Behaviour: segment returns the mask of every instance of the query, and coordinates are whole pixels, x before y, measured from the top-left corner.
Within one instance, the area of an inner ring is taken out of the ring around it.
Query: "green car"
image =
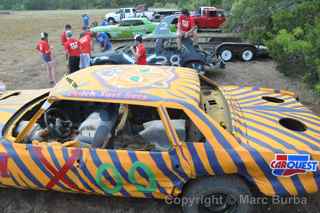
[[[146,18],[127,18],[122,20],[119,24],[115,25],[102,26],[98,26],[91,29],[92,32],[103,32],[107,33],[110,39],[113,40],[124,40],[131,39],[137,34],[142,34],[142,35],[153,32],[156,27],[159,24],[150,21]]]

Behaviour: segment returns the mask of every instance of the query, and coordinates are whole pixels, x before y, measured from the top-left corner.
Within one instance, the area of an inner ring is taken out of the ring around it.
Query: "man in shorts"
[[[79,45],[81,54],[80,55],[80,69],[83,69],[90,66],[90,57],[92,49],[92,39],[90,35],[83,32],[80,35]]]
[[[55,76],[55,72],[54,65],[52,58],[52,53],[51,48],[48,41],[48,33],[44,32],[43,32],[39,35],[41,36],[41,40],[37,42],[36,48],[45,64],[46,64],[48,74],[49,82],[51,86],[54,86],[56,82]]]
[[[74,72],[79,70],[80,60],[80,54],[81,54],[78,40],[72,37],[73,35],[74,34],[70,31],[68,31],[67,33],[66,31],[67,38],[67,42],[65,42],[64,46],[66,53],[68,61],[69,73],[70,74]]]
[[[197,42],[197,35],[195,22],[193,18],[192,16],[191,18],[189,11],[186,9],[184,9],[180,12],[183,13],[179,16],[177,26],[177,42],[178,50],[181,50],[182,44],[182,39],[191,37],[193,38],[193,42],[196,46]]]

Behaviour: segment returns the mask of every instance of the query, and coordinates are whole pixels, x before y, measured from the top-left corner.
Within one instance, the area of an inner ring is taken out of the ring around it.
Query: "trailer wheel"
[[[241,59],[246,62],[251,61],[253,59],[254,55],[254,53],[252,49],[248,48],[247,48],[243,50],[242,49],[241,55]]]
[[[220,51],[220,57],[225,61],[231,61],[233,57],[233,53],[230,49],[226,48],[222,48]]]

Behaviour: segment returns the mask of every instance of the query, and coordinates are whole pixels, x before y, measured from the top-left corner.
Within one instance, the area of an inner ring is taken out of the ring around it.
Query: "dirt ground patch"
[[[100,21],[107,10],[91,10],[89,11],[50,11],[14,12],[9,15],[4,15],[0,17],[0,24],[1,28],[0,39],[0,81],[2,81],[7,85],[8,89],[27,89],[46,88],[48,85],[46,73],[39,56],[35,50],[35,45],[41,31],[45,31],[49,33],[50,42],[54,46],[58,77],[61,78],[67,70],[63,52],[59,37],[65,24],[69,23],[73,25],[77,36],[79,35],[81,23],[80,15],[85,12],[89,14],[93,20]],[[2,189],[0,192],[0,212],[48,212],[60,213],[69,212],[120,212],[181,212],[180,206],[166,205],[161,201],[134,199],[110,198],[69,194],[54,192],[25,191],[12,189]],[[211,78],[221,84],[261,85],[260,86],[294,91],[300,96],[300,100],[315,112],[320,113],[320,98],[315,96],[308,88],[308,86],[300,82],[300,79],[288,79],[276,70],[276,64],[271,60],[260,60],[247,63],[239,62],[235,61],[227,64],[226,70],[211,75]],[[319,203],[320,195],[316,194],[309,197],[306,205],[264,205],[261,212],[309,212],[307,213],[319,212],[320,207]]]

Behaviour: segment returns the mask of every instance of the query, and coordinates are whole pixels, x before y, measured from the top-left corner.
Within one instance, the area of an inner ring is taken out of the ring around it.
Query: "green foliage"
[[[299,38],[303,32],[301,28],[298,27],[293,30],[293,32],[289,32],[284,29],[280,30],[276,36],[272,40],[267,41],[267,45],[270,49],[270,52],[273,57],[278,63],[278,67],[280,71],[287,75],[295,75],[299,74],[301,75],[305,74],[305,70],[306,64],[305,54],[309,52],[312,48],[312,44],[307,41],[299,39]]]
[[[317,83],[314,88],[315,93],[319,96],[320,96],[320,83]]]
[[[19,9],[34,10],[60,9],[72,9],[107,8],[111,8],[133,6],[140,4],[145,4],[150,7],[153,6],[159,8],[171,8],[169,9],[185,8],[193,10],[200,6],[222,6],[222,0],[196,0],[198,1],[190,0],[171,0],[173,1],[166,0],[160,1],[162,0],[0,0],[0,9],[13,10]]]
[[[255,43],[263,42],[268,46],[271,55],[278,65],[278,70],[287,75],[300,77],[309,83],[314,86],[315,91],[320,94],[320,28],[320,0],[256,0],[223,0],[225,2],[232,1],[231,12],[232,15],[227,24],[227,28],[232,31],[240,31],[242,37],[245,39]]]

